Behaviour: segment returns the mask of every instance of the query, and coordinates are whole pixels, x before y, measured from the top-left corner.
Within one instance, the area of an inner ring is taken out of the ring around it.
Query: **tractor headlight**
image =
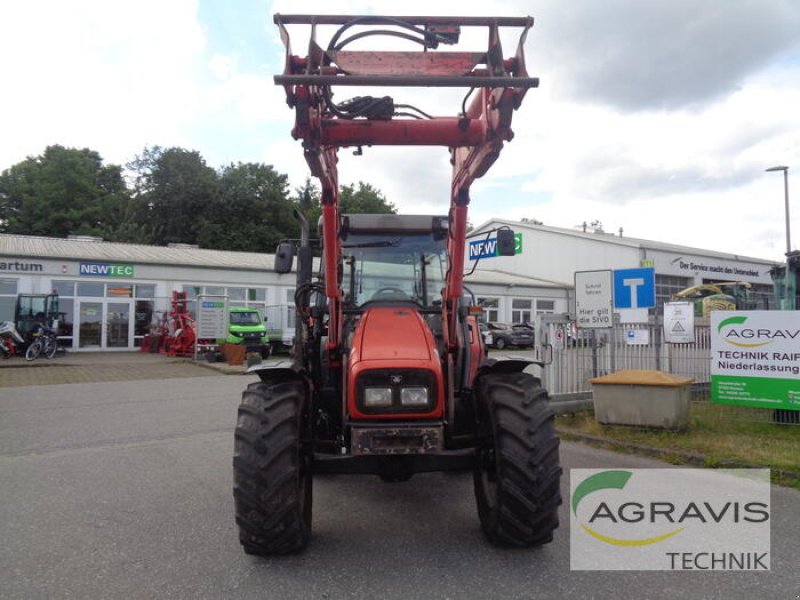
[[[425,387],[405,387],[401,389],[401,404],[404,406],[424,406],[428,404],[429,396],[428,389]]]
[[[364,403],[366,407],[387,407],[392,405],[392,389],[389,387],[368,387],[364,389]]]
[[[371,415],[393,415],[430,413],[436,408],[437,390],[436,374],[431,370],[394,368],[392,369],[370,369],[359,373],[355,385],[356,404],[361,413]]]

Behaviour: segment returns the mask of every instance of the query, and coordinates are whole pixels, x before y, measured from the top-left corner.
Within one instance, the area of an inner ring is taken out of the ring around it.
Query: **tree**
[[[215,170],[207,166],[199,152],[176,147],[165,149],[156,146],[146,149],[127,166],[135,173],[135,197],[146,216],[147,222],[151,224],[153,235],[150,243],[165,245],[171,242],[197,244],[205,223],[213,220],[212,207],[218,207],[219,193],[218,177]]]
[[[63,237],[73,234],[97,235],[116,230],[120,224],[115,208],[124,205],[129,197],[120,166],[104,164],[98,152],[85,148],[80,150],[56,145],[47,147],[42,155],[28,158],[6,170],[0,176],[0,230],[9,233]]]
[[[357,189],[353,186],[342,186],[340,192],[340,204],[342,213],[383,214],[396,214],[397,210],[393,204],[387,201],[381,192],[369,184],[359,181]]]
[[[209,208],[199,232],[198,241],[202,247],[255,252],[273,252],[280,241],[293,235],[298,226],[292,216],[293,203],[288,199],[288,176],[276,172],[272,166],[253,163],[240,163],[222,168],[219,173],[219,195]]]
[[[369,184],[359,181],[358,186],[350,185],[341,186],[339,193],[339,199],[340,213],[345,214],[349,213],[358,214],[396,214],[397,210],[393,204],[387,201],[381,192]],[[307,179],[304,186],[296,190],[295,204],[308,219],[311,229],[311,236],[315,236],[315,228],[321,213],[319,189],[313,184],[311,180]]]

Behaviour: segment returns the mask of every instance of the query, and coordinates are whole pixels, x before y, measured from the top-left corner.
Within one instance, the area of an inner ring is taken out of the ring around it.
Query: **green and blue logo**
[[[79,275],[84,276],[118,278],[130,278],[134,277],[134,266],[130,264],[114,264],[94,262],[80,262]]]

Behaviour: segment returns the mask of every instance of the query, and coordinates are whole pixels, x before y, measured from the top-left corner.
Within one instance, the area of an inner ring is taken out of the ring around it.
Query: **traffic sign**
[[[655,275],[653,267],[632,269],[615,270],[613,274],[614,278],[614,307],[620,309],[650,308],[655,306]]]
[[[695,341],[694,324],[694,310],[693,303],[682,301],[680,302],[668,302],[664,304],[664,338],[667,343],[691,343]]]
[[[576,321],[579,328],[607,328],[612,326],[612,273],[609,269],[602,271],[584,271],[575,273],[576,311]]]

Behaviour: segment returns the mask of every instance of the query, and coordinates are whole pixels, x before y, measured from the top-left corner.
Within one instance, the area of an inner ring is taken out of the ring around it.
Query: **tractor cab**
[[[442,293],[447,266],[447,217],[383,215],[349,215],[344,217],[342,235],[343,289],[345,293],[345,309],[363,311],[371,307],[388,303],[406,303],[423,310],[441,311]]]
[[[39,324],[57,331],[59,315],[59,294],[19,294],[16,299],[14,320],[17,331],[26,339]]]

